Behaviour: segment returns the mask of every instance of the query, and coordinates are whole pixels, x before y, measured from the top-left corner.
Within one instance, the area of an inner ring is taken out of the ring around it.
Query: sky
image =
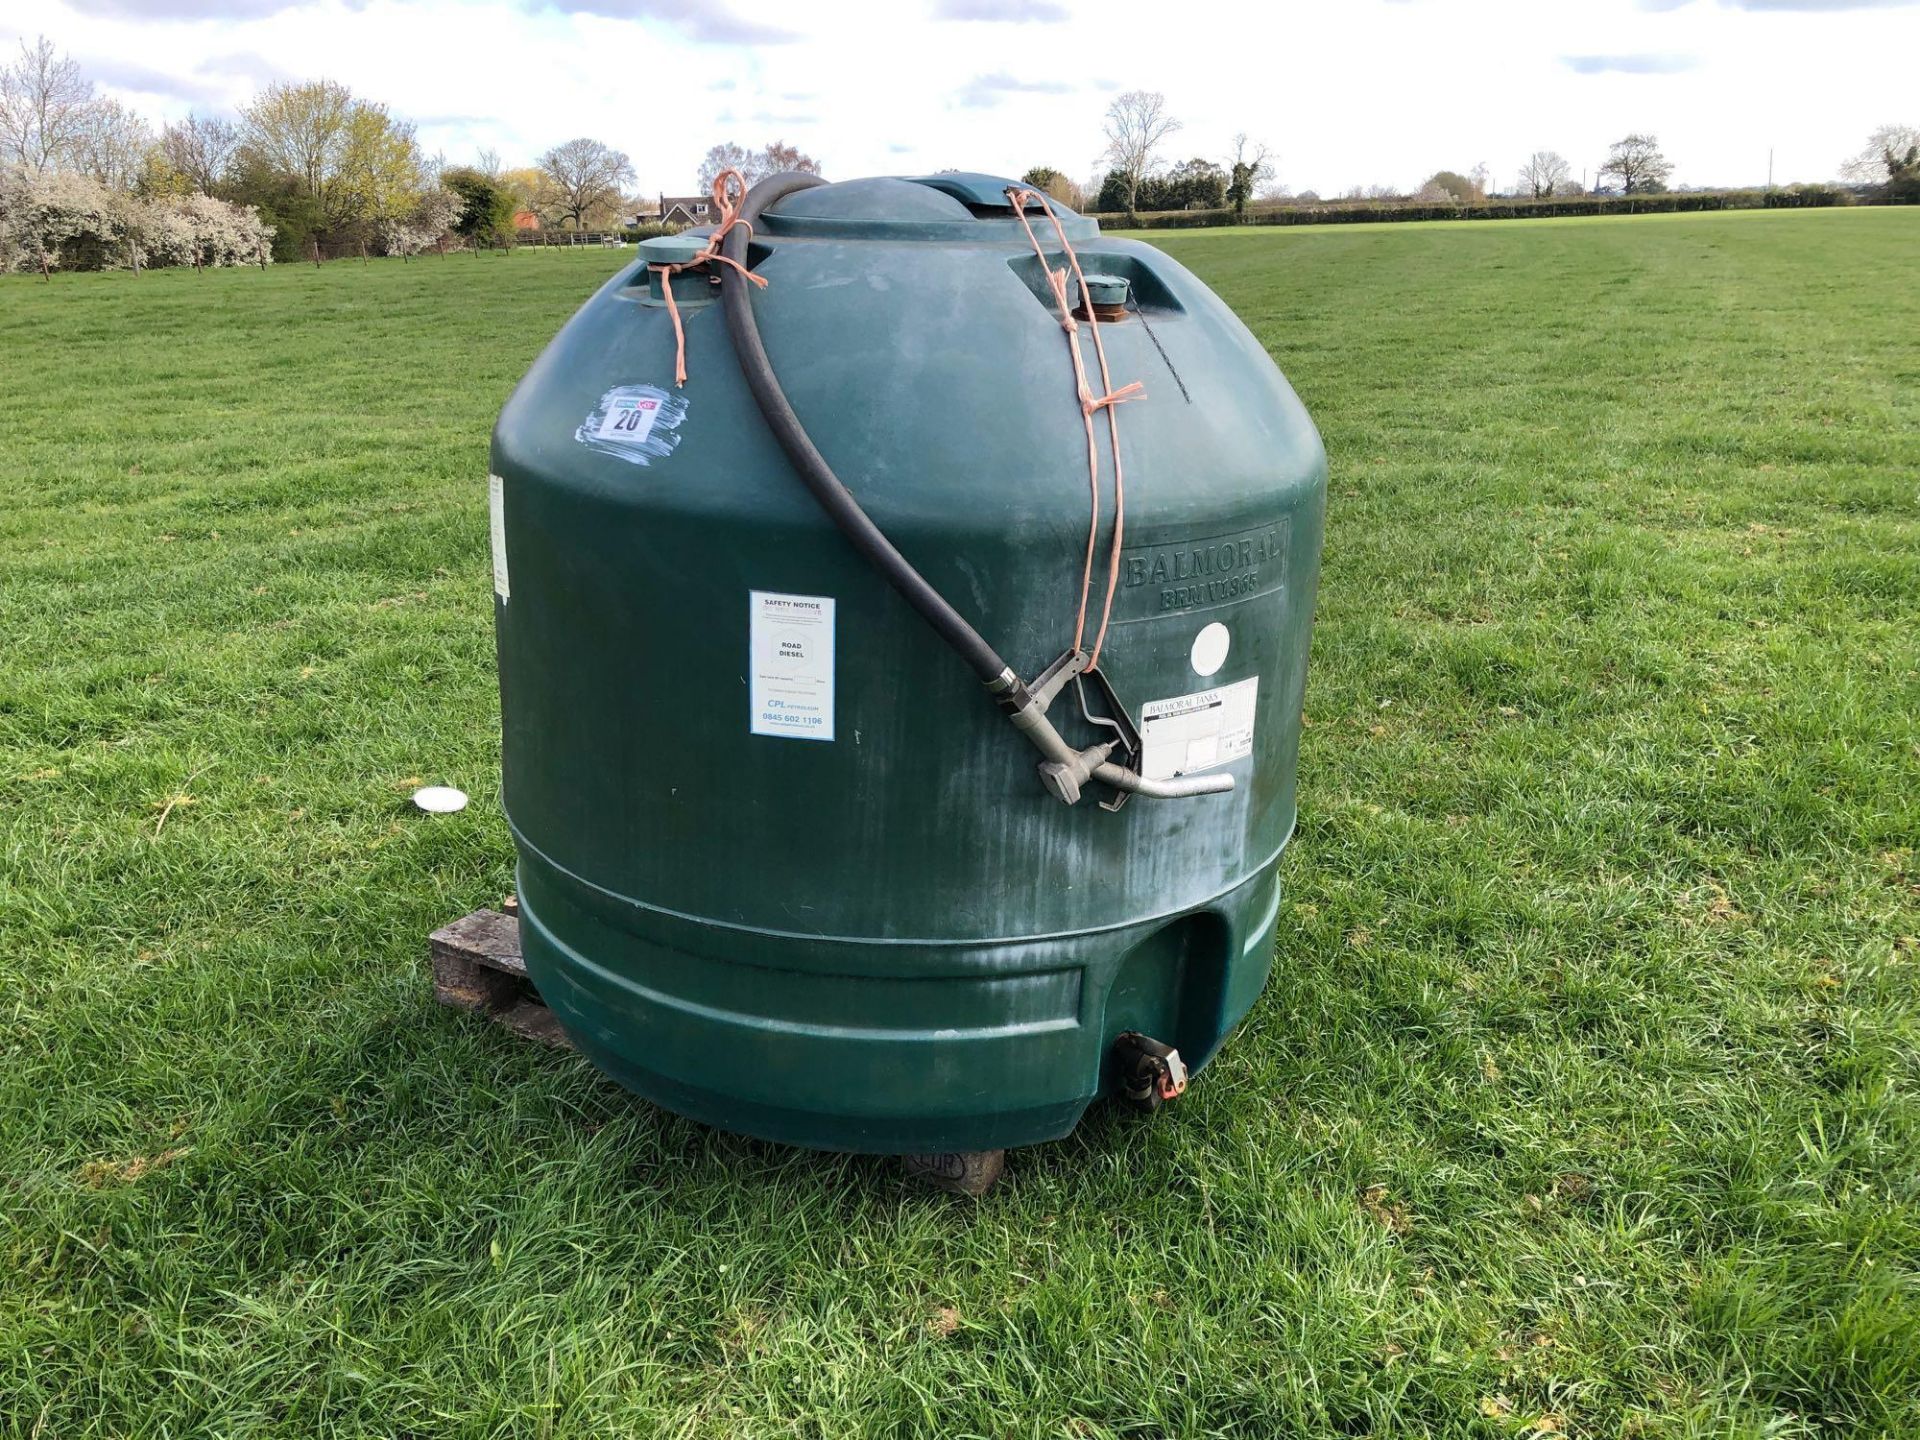
[[[0,44],[44,33],[103,89],[159,122],[195,111],[231,114],[266,81],[331,77],[417,123],[425,149],[464,164],[486,146],[514,166],[577,134],[601,139],[630,154],[641,194],[688,192],[709,145],[787,140],[818,158],[830,179],[957,168],[1012,175],[1044,163],[1080,179],[1096,171],[1104,108],[1123,89],[1159,90],[1182,125],[1164,157],[1222,159],[1239,131],[1271,149],[1282,185],[1329,195],[1375,183],[1409,190],[1434,171],[1487,165],[1497,186],[1510,188],[1529,152],[1555,149],[1590,178],[1614,138],[1650,130],[1676,165],[1674,184],[1743,185],[1779,181],[1830,179],[1878,124],[1920,124],[1920,0],[1283,0],[1193,7],[1135,0],[381,0],[9,0],[0,7]]]

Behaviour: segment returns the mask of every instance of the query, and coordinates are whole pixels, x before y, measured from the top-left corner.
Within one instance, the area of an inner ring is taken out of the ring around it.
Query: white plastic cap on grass
[[[436,785],[423,787],[415,791],[412,797],[414,803],[420,810],[430,813],[453,813],[464,809],[468,802],[468,796],[457,788]]]

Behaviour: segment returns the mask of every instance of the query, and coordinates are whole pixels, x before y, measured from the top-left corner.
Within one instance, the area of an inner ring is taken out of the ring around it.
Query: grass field
[[[707,1132],[634,1103],[579,1065],[433,1007],[422,970],[425,933],[510,888],[510,846],[499,812],[484,484],[490,419],[542,343],[614,261],[602,253],[0,281],[0,1432],[9,1435],[1321,1436],[1912,1436],[1920,1433],[1920,542],[1920,210],[1187,234],[1164,243],[1220,290],[1270,347],[1324,427],[1334,478],[1294,846],[1273,987],[1202,1084],[1154,1121],[1097,1112],[1073,1140],[1015,1156],[1011,1180],[978,1207],[913,1187],[890,1162],[791,1153]],[[472,790],[465,814],[428,820],[404,805],[419,779]]]

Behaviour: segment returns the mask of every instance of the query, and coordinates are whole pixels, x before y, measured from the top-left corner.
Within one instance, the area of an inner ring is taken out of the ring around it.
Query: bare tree
[[[1910,152],[1920,147],[1920,127],[1897,124],[1886,124],[1873,131],[1863,149],[1841,165],[1841,174],[1844,179],[1859,184],[1884,183],[1899,167],[1898,162],[1905,160]]]
[[[1657,138],[1650,134],[1634,133],[1613,144],[1607,159],[1597,173],[1602,177],[1612,176],[1620,179],[1625,195],[1662,186],[1675,168],[1659,149]]]
[[[1554,150],[1536,150],[1523,164],[1520,171],[1521,183],[1526,186],[1534,198],[1543,198],[1553,195],[1560,184],[1570,177],[1570,164]]]
[[[783,140],[774,140],[763,149],[762,156],[768,174],[798,172],[817,176],[822,173],[819,162],[796,147],[788,144]]]
[[[502,178],[503,172],[501,157],[496,149],[489,147],[479,150],[473,168],[490,180],[497,182]]]
[[[1124,177],[1128,212],[1135,210],[1140,183],[1153,169],[1156,152],[1166,139],[1181,128],[1181,122],[1167,112],[1165,96],[1161,93],[1135,90],[1118,95],[1109,105],[1104,120],[1105,145],[1104,158]]]
[[[554,186],[559,214],[571,220],[576,230],[583,227],[584,218],[589,212],[619,206],[625,187],[634,184],[635,173],[628,155],[591,138],[580,137],[549,149],[537,162],[540,169]]]
[[[1260,188],[1276,178],[1267,145],[1252,142],[1243,131],[1233,137],[1229,168],[1230,181],[1226,197],[1233,207],[1237,218],[1243,217],[1248,202],[1259,192]]]
[[[161,153],[168,166],[187,181],[194,190],[210,195],[223,181],[239,147],[241,138],[239,127],[229,121],[215,117],[205,117],[190,113],[184,120],[164,127],[160,140]]]
[[[81,111],[81,122],[69,161],[69,167],[114,190],[129,190],[140,176],[145,160],[154,147],[154,136],[145,119],[113,99],[102,97],[91,102]]]
[[[751,187],[761,177],[758,172],[758,157],[736,142],[729,141],[712,145],[703,159],[698,171],[699,188],[703,192],[709,190],[715,179],[726,169],[738,169]]]
[[[749,187],[771,174],[793,171],[816,175],[821,173],[819,162],[798,149],[781,141],[775,141],[756,151],[730,141],[712,146],[703,159],[698,173],[700,189],[704,192],[710,189],[715,179],[727,168],[739,170]]]
[[[52,43],[42,36],[31,46],[22,40],[19,59],[0,70],[0,161],[10,162],[39,175],[67,164],[86,124],[87,111],[93,102],[93,89],[71,57],[57,56]]]

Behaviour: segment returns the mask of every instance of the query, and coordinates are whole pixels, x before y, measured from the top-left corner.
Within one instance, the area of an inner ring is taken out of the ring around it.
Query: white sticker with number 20
[[[659,401],[651,397],[621,396],[611,401],[596,433],[598,438],[620,442],[639,443],[646,440],[658,415]]]

